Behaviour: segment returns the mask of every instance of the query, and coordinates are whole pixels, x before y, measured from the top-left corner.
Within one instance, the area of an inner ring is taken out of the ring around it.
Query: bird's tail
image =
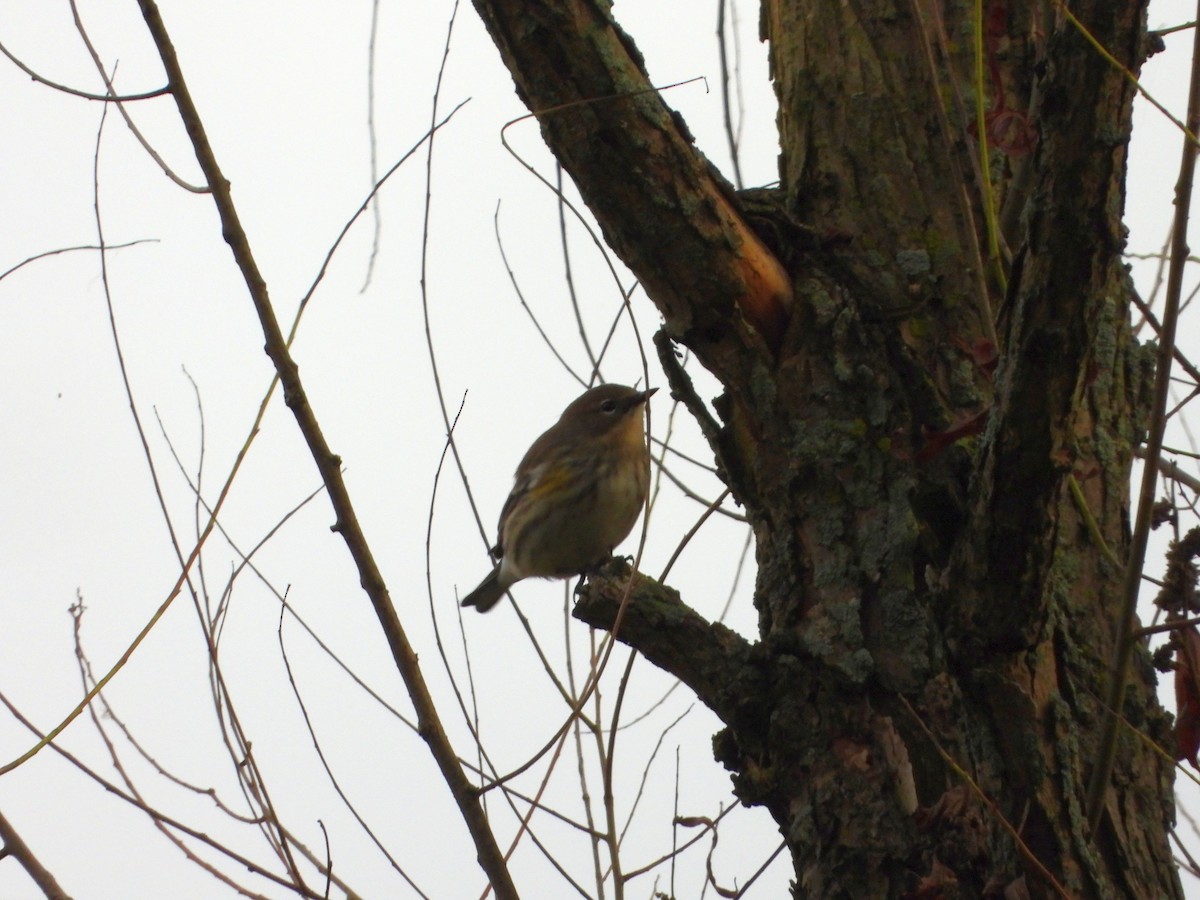
[[[481,584],[465,597],[460,604],[464,607],[474,607],[481,613],[491,610],[503,597],[509,586],[500,580],[500,568],[498,564]]]

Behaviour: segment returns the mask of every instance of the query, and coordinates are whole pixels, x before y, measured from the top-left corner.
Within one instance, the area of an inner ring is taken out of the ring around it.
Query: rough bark
[[[768,0],[762,16],[780,108],[781,187],[735,195],[691,143],[685,124],[649,88],[639,54],[602,3],[585,0],[474,0],[524,100],[613,245],[663,314],[668,338],[688,346],[725,387],[707,431],[722,473],[753,524],[757,543],[759,640],[751,645],[704,621],[660,586],[641,580],[618,636],[688,683],[727,725],[714,743],[741,800],[770,810],[793,855],[796,897],[984,897],[1018,881],[1031,895],[1174,897],[1181,893],[1167,847],[1172,773],[1133,729],[1164,744],[1165,718],[1153,699],[1153,674],[1140,659],[1123,713],[1132,727],[1121,746],[1100,834],[1088,835],[1082,804],[1098,730],[1122,573],[1106,561],[1101,541],[1120,559],[1126,543],[1127,486],[1144,364],[1129,334],[1120,219],[1132,90],[1071,25],[1033,5],[991,6],[984,26],[989,116],[976,124],[970,70],[971,7],[910,0]],[[1117,58],[1136,71],[1144,35],[1144,5],[1086,0],[1071,9]],[[601,627],[611,624],[625,574],[615,573],[586,589],[576,614]],[[990,260],[983,210],[990,192],[1008,243]],[[994,145],[988,186],[975,159],[980,132]],[[673,393],[701,409],[665,353]],[[1074,481],[1098,526],[1093,532],[1071,490]]]

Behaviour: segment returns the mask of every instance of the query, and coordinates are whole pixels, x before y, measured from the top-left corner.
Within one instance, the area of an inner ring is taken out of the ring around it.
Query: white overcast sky
[[[40,727],[55,725],[81,696],[67,608],[82,596],[84,643],[97,672],[106,671],[166,596],[179,571],[120,378],[97,254],[77,251],[36,262],[0,282],[0,623],[0,690]],[[331,447],[342,456],[353,500],[460,753],[471,747],[434,641],[427,582],[454,677],[467,673],[454,602],[486,573],[485,547],[452,464],[442,471],[430,530],[431,495],[445,436],[434,388],[419,279],[425,155],[422,150],[381,191],[382,232],[372,280],[363,292],[373,221],[363,218],[344,243],[305,315],[293,353]],[[489,540],[520,453],[580,389],[538,337],[513,291],[496,246],[495,214],[514,276],[568,362],[581,372],[587,364],[565,292],[555,199],[500,146],[501,127],[526,113],[473,9],[461,6],[440,101],[443,112],[469,100],[436,137],[427,269],[428,329],[450,415],[466,397],[456,435]],[[333,240],[369,190],[367,3],[175,2],[160,6],[285,330]],[[99,203],[107,242],[149,241],[108,255],[108,281],[125,363],[171,519],[186,554],[197,529],[192,493],[172,458],[163,429],[193,478],[203,450],[203,496],[212,502],[245,439],[271,375],[253,310],[222,238],[211,200],[171,184],[110,109],[99,152]],[[366,897],[414,895],[358,831],[324,780],[289,686],[278,644],[278,589],[372,688],[407,712],[403,689],[322,496],[301,509],[254,558],[271,588],[247,571],[235,580],[221,653],[224,672],[282,814],[311,848],[324,854],[319,819],[328,828],[336,870]],[[284,639],[299,688],[341,784],[410,876],[433,898],[477,897],[482,883],[472,847],[423,744],[352,684],[291,620],[284,620]],[[230,894],[164,841],[145,819],[47,751],[0,781],[0,808],[76,898],[205,898]],[[0,59],[0,272],[37,253],[96,242],[92,163],[103,106],[38,85]],[[236,802],[236,788],[218,742],[196,614],[182,595],[113,683],[107,697],[151,754],[174,773]],[[727,775],[710,756],[715,719],[681,689],[619,739],[619,819],[625,816],[662,730],[691,708],[662,742],[622,856],[630,869],[670,849],[678,749],[680,815],[713,815],[730,802]],[[548,742],[566,713],[508,604],[464,623],[486,746],[504,771]],[[425,133],[451,3],[381,3],[375,65],[375,115],[379,169],[387,169]],[[668,92],[705,151],[725,172],[713,1],[682,17],[678,0],[624,0],[614,12],[642,49],[656,84],[708,78]],[[277,396],[233,488],[221,522],[240,549],[252,547],[320,482],[291,417]],[[45,78],[91,91],[102,87],[64,1],[7,0],[0,9],[0,42]],[[1168,229],[1180,136],[1145,104],[1137,111],[1129,208],[1130,250],[1157,251]],[[123,93],[161,86],[160,66],[133,0],[79,3],[90,37]],[[748,186],[775,180],[774,108],[754,4],[744,3],[739,22],[745,108],[742,170]],[[733,586],[745,528],[715,516],[684,553],[668,580],[704,615],[719,616]],[[586,232],[569,226],[574,280],[593,342],[608,330],[621,293]],[[779,842],[765,811],[734,810],[713,863],[724,884],[743,883]],[[128,757],[148,801],[266,861],[251,829],[230,830],[203,799],[183,794]],[[170,99],[130,105],[139,129],[184,180],[201,179]],[[643,569],[656,575],[702,508],[665,487],[648,532]],[[562,586],[523,583],[516,595],[558,673],[564,671]],[[1182,118],[1190,31],[1147,65],[1143,82]],[[526,896],[572,896],[526,840],[513,865]],[[708,461],[691,422],[661,392],[653,403],[653,430]],[[637,334],[623,323],[602,371],[608,381],[643,379]],[[632,722],[672,685],[642,661],[635,665],[622,721]],[[214,536],[199,575],[216,602],[239,556]],[[61,741],[108,777],[114,775],[92,725],[81,718]],[[529,119],[506,131],[513,149],[550,178],[554,169]],[[561,762],[546,796],[580,817],[575,762]],[[750,562],[726,620],[747,637],[755,633]],[[546,827],[546,836],[588,886],[587,841]],[[658,317],[640,292],[633,300],[652,385],[663,385],[650,342]],[[698,897],[706,843],[679,862],[677,894]],[[0,714],[0,765],[29,748],[30,734]],[[39,896],[11,860],[0,862],[0,899]],[[750,896],[782,897],[791,869],[782,856]],[[1151,27],[1187,21],[1193,13],[1179,0],[1154,0]],[[601,693],[609,716],[626,655],[619,650]],[[586,669],[587,629],[570,624],[577,680]],[[719,490],[683,463],[676,466],[710,497]],[[632,882],[630,896],[650,896],[654,874]],[[1137,265],[1138,284],[1148,287],[1153,268]],[[494,797],[491,808],[511,834],[511,823]]]

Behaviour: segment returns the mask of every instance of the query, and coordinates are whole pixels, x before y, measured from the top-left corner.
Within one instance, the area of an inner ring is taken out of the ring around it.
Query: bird
[[[628,536],[643,509],[649,484],[650,457],[641,411],[658,388],[643,391],[612,383],[590,388],[566,407],[559,420],[532,443],[517,468],[512,489],[500,512],[497,543],[490,552],[498,562],[481,583],[460,602],[485,613],[494,607],[514,583],[526,578],[567,578],[589,571],[610,556],[614,548]]]

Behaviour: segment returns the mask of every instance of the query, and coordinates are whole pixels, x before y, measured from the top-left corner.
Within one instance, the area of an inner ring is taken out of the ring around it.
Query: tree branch
[[[61,888],[52,874],[40,862],[3,814],[0,814],[0,841],[4,842],[0,855],[10,855],[19,862],[48,900],[70,900],[70,896]]]
[[[733,726],[742,718],[744,698],[765,693],[747,690],[746,679],[755,677],[750,643],[720,623],[709,622],[681,601],[678,592],[634,570],[623,559],[613,559],[585,582],[573,611],[574,617],[594,627],[611,630],[625,594],[629,591],[629,599],[616,638],[644,655],[652,664],[678,678],[728,725]]]
[[[265,349],[279,375],[287,405],[291,409],[328,490],[336,516],[334,530],[342,535],[358,570],[361,584],[371,601],[418,716],[418,730],[435,759],[474,840],[478,860],[500,900],[516,900],[518,894],[472,783],[468,780],[444,730],[413,650],[391,601],[390,594],[360,526],[341,473],[341,460],[330,448],[304,390],[296,364],[290,354],[234,204],[229,185],[218,164],[186,84],[171,40],[153,0],[138,0],[142,13],[160,56],[181,117],[213,195],[225,237],[245,281],[266,339]]]
[[[710,345],[705,363],[713,366],[718,343],[735,333],[741,338],[728,345],[779,348],[793,300],[790,276],[738,213],[731,188],[696,148],[682,118],[668,108],[648,79],[638,50],[613,20],[605,4],[579,0],[473,0],[515,81],[520,97],[538,118],[545,141],[576,183],[585,202],[600,223],[607,241],[639,279],[664,316],[671,334],[693,347]]]

